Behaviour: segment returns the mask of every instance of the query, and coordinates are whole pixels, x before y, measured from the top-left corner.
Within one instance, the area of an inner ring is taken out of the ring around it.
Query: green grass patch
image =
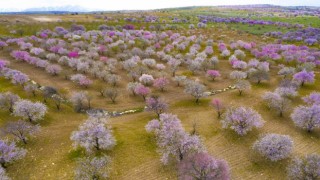
[[[278,17],[274,16],[276,17],[251,17],[254,19],[259,19],[269,21],[273,21],[284,22],[292,24],[301,24],[305,25],[305,27],[311,26],[314,27],[320,27],[320,22],[319,17],[312,16],[296,17]]]
[[[184,100],[176,102],[173,106],[174,107],[184,107],[193,108],[200,107],[204,107],[209,105],[210,99],[200,99],[198,103],[195,102],[195,99],[190,100],[192,99],[188,100]]]
[[[252,90],[263,89],[267,89],[271,87],[270,83],[268,82],[270,81],[262,81],[261,83],[251,82],[252,88]]]
[[[294,30],[295,29],[290,29],[283,27],[279,27],[271,25],[257,25],[239,24],[228,24],[228,27],[231,29],[256,35],[262,35],[268,32],[275,31],[286,32],[290,30]]]
[[[70,160],[74,160],[76,159],[85,157],[86,153],[85,155],[85,150],[81,148],[79,148],[77,149],[71,150],[69,154],[68,153],[68,157]]]
[[[187,77],[189,77],[193,76],[193,73],[190,71],[185,71],[180,74]]]

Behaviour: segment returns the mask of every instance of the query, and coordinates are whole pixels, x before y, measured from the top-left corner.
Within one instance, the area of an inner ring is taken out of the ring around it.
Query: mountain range
[[[88,9],[80,6],[76,6],[68,5],[67,6],[63,6],[49,7],[39,7],[23,9],[10,9],[0,8],[0,12],[3,13],[7,12],[12,13],[12,12],[21,13],[38,12],[82,12],[99,11],[96,9]]]
[[[68,6],[52,7],[45,7],[29,8],[22,11],[27,12],[36,12],[45,11],[43,12],[50,11],[59,11],[76,12],[87,12],[92,10],[89,10],[83,7],[79,6],[74,6],[68,5]]]

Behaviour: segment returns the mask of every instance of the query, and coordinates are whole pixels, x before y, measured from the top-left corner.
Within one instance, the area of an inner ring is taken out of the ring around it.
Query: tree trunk
[[[56,104],[57,110],[60,110],[60,104]]]
[[[96,146],[95,146],[97,150],[100,150],[98,139],[97,137],[95,140]]]
[[[307,127],[307,132],[310,133],[312,132],[313,126],[313,125],[309,123]]]
[[[24,144],[27,144],[27,142],[25,138],[23,136],[22,140]]]
[[[99,91],[101,96],[104,97],[104,93],[102,89],[101,91]]]
[[[190,134],[193,135],[195,135],[197,133],[196,126],[194,123],[193,128]]]
[[[92,180],[99,180],[99,175],[98,177],[95,173],[92,177]]]
[[[2,168],[6,168],[6,164],[3,158],[2,159],[1,157],[0,162]]]
[[[32,119],[31,116],[28,116],[29,122],[32,123]]]
[[[183,160],[183,155],[180,149],[178,149],[179,153],[179,157],[180,161]]]
[[[91,101],[88,101],[88,108],[91,109]]]

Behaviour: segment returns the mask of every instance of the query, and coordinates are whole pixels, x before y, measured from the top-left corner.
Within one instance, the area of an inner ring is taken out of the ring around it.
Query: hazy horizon
[[[79,6],[89,10],[147,10],[151,9],[172,8],[176,7],[199,6],[208,6],[231,5],[237,5],[260,4],[268,4],[284,6],[320,6],[320,1],[316,0],[298,0],[294,2],[290,0],[285,0],[281,1],[277,0],[262,0],[258,1],[248,0],[243,0],[240,2],[237,0],[231,0],[227,2],[219,0],[212,2],[212,0],[183,0],[185,1],[177,0],[138,0],[134,1],[126,0],[108,1],[102,0],[93,0],[89,1],[85,0],[53,0],[49,1],[45,0],[28,0],[28,3],[24,0],[12,0],[8,1],[0,0],[1,4],[0,9],[8,9],[23,10],[31,8],[51,7],[70,6]]]

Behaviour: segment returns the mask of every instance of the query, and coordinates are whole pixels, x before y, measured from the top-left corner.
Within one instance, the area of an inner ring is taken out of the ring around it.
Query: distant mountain
[[[83,7],[74,5],[68,5],[64,6],[60,6],[42,7],[37,7],[25,9],[5,8],[0,8],[0,14],[66,14],[75,12],[80,13],[86,13],[91,12],[89,13],[104,12],[126,12],[147,11],[153,11],[151,10],[114,10],[92,9],[87,9]],[[293,8],[297,9],[312,8],[318,8],[320,7],[306,6],[283,6],[268,4],[249,4],[247,5],[231,5],[209,6],[198,6],[178,7],[166,8],[156,9],[152,9],[155,10],[162,11],[167,10],[167,11],[180,9],[179,10],[189,10],[202,7],[217,7],[238,8],[288,8],[292,9]]]
[[[21,10],[13,8],[0,8],[0,12],[16,12],[21,11]]]
[[[285,7],[283,6],[268,4],[250,4],[246,5],[222,5],[217,7],[238,7],[242,8],[246,7],[255,8],[270,8],[281,7]]]
[[[52,7],[43,7],[29,8],[22,11],[23,12],[60,12],[58,11],[67,12],[88,12],[92,10],[89,10],[80,6],[73,6],[69,5],[69,6]]]

